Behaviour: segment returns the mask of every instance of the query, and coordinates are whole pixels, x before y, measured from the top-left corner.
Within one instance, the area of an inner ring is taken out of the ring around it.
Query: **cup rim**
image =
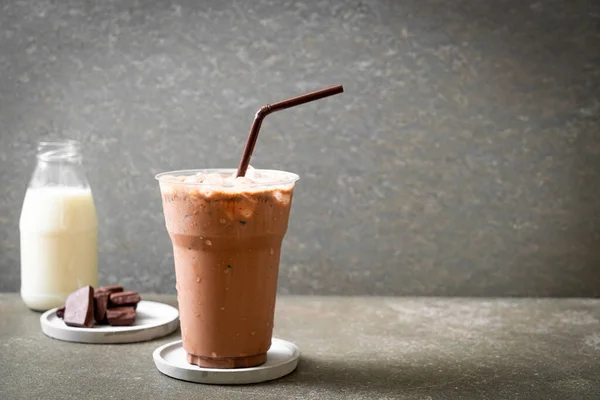
[[[231,187],[240,186],[244,188],[252,187],[281,186],[289,185],[293,184],[300,179],[298,175],[293,173],[281,170],[265,169],[256,169],[256,171],[271,174],[282,174],[284,179],[280,179],[264,182],[266,181],[247,183],[241,185],[231,184],[215,185],[214,183],[204,182],[182,182],[176,179],[168,179],[177,176],[190,176],[200,172],[208,174],[212,173],[227,174],[229,175],[234,173],[238,170],[234,168],[207,168],[205,169],[190,169],[167,171],[155,175],[155,179],[159,181],[159,183],[166,183],[178,185],[197,187]]]

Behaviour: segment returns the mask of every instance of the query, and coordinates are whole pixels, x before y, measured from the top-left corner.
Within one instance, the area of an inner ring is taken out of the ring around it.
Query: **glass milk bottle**
[[[37,164],[25,196],[20,219],[21,275],[21,297],[29,308],[40,311],[63,305],[68,294],[87,284],[97,288],[97,217],[91,190],[83,169],[79,142],[70,140],[54,142],[41,142],[38,147]]]

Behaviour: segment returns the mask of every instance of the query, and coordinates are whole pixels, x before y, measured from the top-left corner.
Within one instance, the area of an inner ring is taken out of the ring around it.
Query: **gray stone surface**
[[[33,166],[36,142],[52,133],[82,139],[100,217],[101,282],[120,282],[139,290],[175,293],[170,243],[164,230],[155,173],[172,169],[237,165],[254,112],[263,104],[337,83],[345,84],[346,94],[267,118],[253,160],[254,166],[289,169],[301,175],[289,231],[283,250],[280,290],[284,293],[358,294],[590,296],[600,295],[600,184],[600,3],[592,1],[437,1],[266,1],[0,1],[0,291],[19,289],[18,218],[22,198]]]
[[[156,341],[127,345],[86,345],[56,341],[44,336],[39,327],[39,314],[27,310],[16,294],[0,294],[0,398],[7,399],[125,398],[148,399],[170,398],[259,399],[511,399],[580,400],[600,398],[600,300],[572,299],[516,299],[406,298],[280,297],[276,313],[275,336],[296,342],[302,353],[298,368],[292,375],[270,383],[239,387],[207,386],[178,381],[162,375],[155,368],[150,353],[160,345],[178,339],[179,333]],[[174,297],[148,297],[175,305]]]

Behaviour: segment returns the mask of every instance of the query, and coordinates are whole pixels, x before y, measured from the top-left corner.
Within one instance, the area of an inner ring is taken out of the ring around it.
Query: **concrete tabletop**
[[[199,385],[172,379],[159,373],[153,364],[151,352],[160,345],[179,338],[179,332],[160,340],[128,345],[87,345],[57,341],[44,336],[39,327],[39,314],[28,310],[16,294],[0,294],[0,399],[64,399],[77,398],[100,399],[153,398],[281,399],[600,399],[600,299],[505,299],[330,297],[279,297],[276,317],[276,336],[296,343],[301,349],[301,361],[296,371],[287,377],[269,383],[237,387]],[[142,296],[175,305],[175,296]]]

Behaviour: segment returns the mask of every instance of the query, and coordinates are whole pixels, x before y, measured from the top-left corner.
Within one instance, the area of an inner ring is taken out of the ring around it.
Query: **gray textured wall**
[[[253,159],[254,166],[289,169],[301,175],[283,255],[280,285],[282,293],[309,293],[453,295],[528,295],[587,296],[600,294],[600,6],[595,1],[333,1],[125,1],[26,1],[0,1],[0,290],[19,290],[18,218],[22,199],[33,166],[35,142],[53,132],[85,141],[85,153],[100,218],[100,277],[103,282],[120,282],[144,291],[175,292],[170,244],[164,228],[155,173],[171,169],[236,165],[254,113],[260,105],[333,84],[344,83],[346,94],[268,117]]]

